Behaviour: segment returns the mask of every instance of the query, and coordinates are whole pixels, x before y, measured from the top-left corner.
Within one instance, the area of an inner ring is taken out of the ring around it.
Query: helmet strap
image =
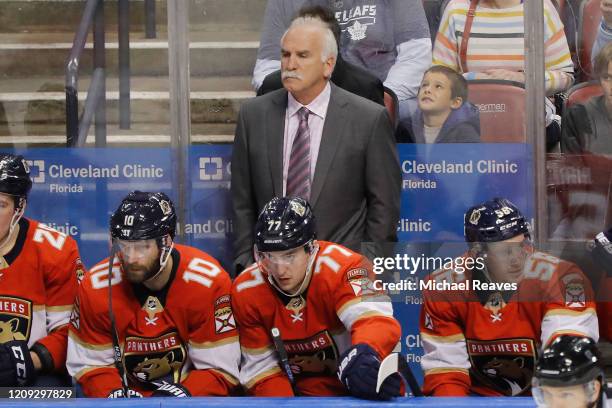
[[[22,197],[18,197],[19,203],[15,202],[16,206],[15,210],[10,222],[9,226],[9,230],[7,235],[4,240],[0,244],[0,249],[4,247],[10,241],[14,231],[20,220],[23,216],[25,211],[26,204],[26,200]]]
[[[310,252],[309,260],[304,278],[298,288],[295,292],[291,294],[282,290],[273,278],[272,274],[268,273],[268,280],[273,287],[283,295],[289,297],[293,297],[301,295],[305,290],[308,286],[311,280],[312,276],[314,261],[315,260],[319,250],[319,246],[311,241],[304,245],[309,248]]]
[[[174,246],[174,243],[170,237],[167,235],[162,237],[158,243],[158,245],[160,248],[160,257],[159,262],[160,266],[158,271],[153,275],[145,280],[144,282],[149,282],[156,279],[162,272],[165,268],[169,259],[170,259],[170,255]]]

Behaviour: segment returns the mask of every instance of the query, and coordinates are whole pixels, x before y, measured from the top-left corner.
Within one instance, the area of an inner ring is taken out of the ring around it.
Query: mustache
[[[293,78],[302,80],[302,76],[296,72],[292,71],[288,71],[286,70],[281,72],[281,77],[282,79]]]

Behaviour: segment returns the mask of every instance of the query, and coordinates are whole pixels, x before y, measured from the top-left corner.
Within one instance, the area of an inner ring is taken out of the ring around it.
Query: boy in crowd
[[[476,143],[480,141],[480,122],[478,108],[467,101],[468,90],[465,78],[454,70],[445,66],[433,66],[426,71],[420,86],[417,98],[418,108],[411,118],[402,122],[405,134],[399,136],[399,142],[410,143]]]

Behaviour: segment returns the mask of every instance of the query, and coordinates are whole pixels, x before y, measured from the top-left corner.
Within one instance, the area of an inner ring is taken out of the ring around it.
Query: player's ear
[[[14,333],[18,331],[19,324],[19,320],[16,318],[12,318],[14,319],[10,319],[8,322],[11,328],[11,331]]]
[[[169,351],[164,357],[168,362],[169,363],[173,363],[174,361],[174,355],[172,351]]]

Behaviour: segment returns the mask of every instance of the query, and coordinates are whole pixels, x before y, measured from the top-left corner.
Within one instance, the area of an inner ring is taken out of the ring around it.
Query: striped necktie
[[[308,119],[310,112],[306,107],[301,107],[297,113],[299,118],[299,125],[292,145],[287,178],[286,196],[291,197],[300,197],[309,200],[311,191],[311,184],[310,175],[311,171],[310,154],[310,133],[308,123]]]

